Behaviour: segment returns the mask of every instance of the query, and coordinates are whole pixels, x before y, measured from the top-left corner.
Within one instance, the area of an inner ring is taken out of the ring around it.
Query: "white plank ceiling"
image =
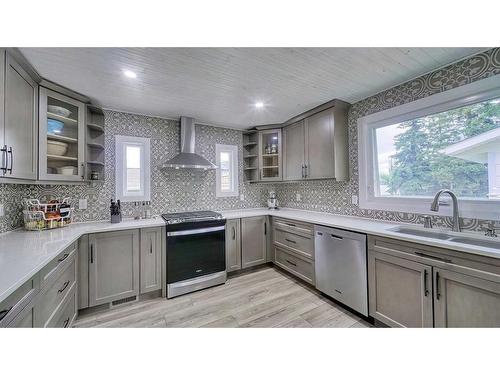
[[[337,98],[352,103],[447,64],[483,50],[479,48],[21,48],[21,51],[43,77],[79,92],[106,108],[170,118],[176,118],[182,115],[193,116],[200,122],[238,128],[247,128],[258,124],[281,123],[298,114],[332,99]],[[124,68],[137,73],[137,78],[132,79],[123,75]],[[265,104],[263,109],[257,110],[254,105],[259,100]]]

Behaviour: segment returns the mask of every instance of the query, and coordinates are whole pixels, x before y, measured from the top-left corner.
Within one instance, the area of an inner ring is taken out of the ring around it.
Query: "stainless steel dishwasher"
[[[335,299],[362,314],[368,317],[367,271],[367,262],[366,235],[348,231],[321,226],[315,226],[315,266],[316,288]]]

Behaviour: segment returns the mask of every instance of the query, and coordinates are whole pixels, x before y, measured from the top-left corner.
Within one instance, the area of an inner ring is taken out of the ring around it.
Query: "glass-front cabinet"
[[[85,106],[82,102],[40,86],[39,99],[39,180],[70,181],[81,181],[85,179],[85,121]]]
[[[262,181],[278,181],[282,180],[282,165],[281,160],[282,156],[282,152],[281,129],[273,129],[271,130],[263,130],[259,132],[259,157],[260,179]]]

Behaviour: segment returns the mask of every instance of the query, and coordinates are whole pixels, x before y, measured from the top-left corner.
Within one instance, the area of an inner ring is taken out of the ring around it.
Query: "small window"
[[[124,202],[139,201],[150,201],[150,142],[149,138],[132,137],[124,136],[115,136],[116,168],[116,198]]]
[[[239,192],[238,175],[238,155],[237,146],[231,145],[224,145],[216,144],[216,160],[218,168],[216,172],[216,197],[223,197],[238,196]]]

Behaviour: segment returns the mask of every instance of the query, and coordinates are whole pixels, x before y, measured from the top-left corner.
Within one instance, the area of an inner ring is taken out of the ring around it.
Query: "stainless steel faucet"
[[[451,190],[445,189],[440,189],[436,194],[430,208],[431,211],[438,212],[440,203],[439,200],[440,196],[444,193],[447,193],[451,197],[453,206],[453,216],[452,231],[461,232],[460,220],[458,208],[458,201],[456,196]]]

